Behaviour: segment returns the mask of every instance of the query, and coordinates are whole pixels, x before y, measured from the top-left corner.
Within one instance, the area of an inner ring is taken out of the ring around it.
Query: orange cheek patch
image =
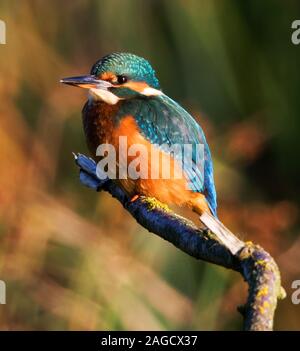
[[[95,88],[96,85],[94,84],[79,84],[76,86],[87,89]]]
[[[110,81],[116,81],[117,79],[116,75],[114,73],[110,72],[106,72],[102,73],[99,77],[101,80]]]
[[[129,81],[123,84],[115,84],[115,87],[125,87],[140,93],[144,91],[146,88],[150,88],[148,84],[144,82]],[[117,77],[114,73],[110,72],[103,72],[99,77],[99,79],[107,81],[112,82],[112,83],[117,82]]]
[[[126,83],[121,86],[126,87],[137,92],[142,92],[145,88],[149,88],[149,85],[147,83],[143,82],[140,82],[130,81]]]

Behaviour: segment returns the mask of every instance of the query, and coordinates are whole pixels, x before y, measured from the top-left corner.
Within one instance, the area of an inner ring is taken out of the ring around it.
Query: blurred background
[[[147,232],[108,194],[94,192],[80,185],[72,151],[87,153],[81,122],[81,109],[86,99],[85,92],[58,84],[60,78],[88,73],[93,63],[105,54],[116,51],[132,52],[150,60],[156,70],[164,91],[194,115],[205,131],[214,156],[215,178],[218,191],[219,215],[225,224],[244,239],[258,243],[271,253],[279,265],[288,297],[279,303],[274,326],[277,330],[300,329],[300,307],[291,303],[291,282],[300,278],[299,185],[300,76],[299,71],[300,47],[291,43],[291,23],[300,17],[300,1],[167,0],[163,1],[119,0],[26,1],[2,0],[0,4],[0,19],[7,23],[7,44],[0,46],[0,277],[7,284],[7,305],[0,305],[0,329],[37,330],[142,330],[235,330],[241,328],[242,318],[235,309],[246,300],[247,286],[237,273],[193,259],[161,239]]]

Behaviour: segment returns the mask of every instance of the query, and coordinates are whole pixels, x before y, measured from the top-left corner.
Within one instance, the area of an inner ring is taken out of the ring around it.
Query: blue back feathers
[[[217,205],[213,174],[213,166],[210,151],[202,129],[188,112],[178,104],[167,96],[163,95],[146,98],[137,98],[129,100],[124,100],[116,117],[117,119],[121,119],[125,115],[133,115],[142,134],[147,139],[153,144],[158,144],[163,151],[167,151],[163,147],[177,144],[181,145],[188,144],[193,146],[190,157],[193,161],[185,163],[182,154],[174,154],[173,157],[181,162],[184,171],[189,181],[191,191],[204,193],[212,213],[216,216],[216,211]],[[203,145],[203,150],[204,154],[200,155],[196,154],[197,150],[195,145]],[[196,157],[204,157],[204,161],[203,168],[199,168],[199,159]]]

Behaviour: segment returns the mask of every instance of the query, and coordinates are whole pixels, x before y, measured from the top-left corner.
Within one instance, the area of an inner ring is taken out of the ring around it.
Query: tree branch
[[[247,241],[235,255],[213,233],[197,228],[194,223],[176,214],[165,205],[153,198],[140,197],[132,203],[123,190],[110,180],[100,180],[96,174],[96,165],[95,161],[81,154],[74,155],[75,160],[80,169],[80,181],[85,185],[97,191],[103,190],[108,192],[121,203],[126,210],[145,228],[151,232],[170,242],[182,251],[193,257],[231,269],[240,273],[248,284],[249,288],[247,303],[238,309],[244,315],[244,330],[272,330],[274,315],[278,299],[285,298],[285,293],[281,285],[280,272],[273,258],[261,247]],[[241,241],[232,234],[234,240]]]

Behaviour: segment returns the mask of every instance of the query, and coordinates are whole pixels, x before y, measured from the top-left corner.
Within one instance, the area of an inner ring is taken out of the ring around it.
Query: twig
[[[244,317],[244,330],[272,330],[274,315],[278,299],[285,298],[285,293],[281,285],[280,272],[273,258],[261,247],[250,242],[246,242],[242,248],[234,255],[213,233],[197,228],[194,223],[176,214],[165,205],[153,198],[140,197],[133,203],[122,189],[109,179],[101,180],[96,176],[96,165],[95,161],[81,154],[74,155],[75,160],[80,169],[80,181],[85,185],[97,191],[104,190],[108,192],[121,203],[126,210],[145,228],[151,232],[170,242],[179,249],[193,257],[240,272],[248,284],[249,288],[248,298],[245,306],[238,308]]]

